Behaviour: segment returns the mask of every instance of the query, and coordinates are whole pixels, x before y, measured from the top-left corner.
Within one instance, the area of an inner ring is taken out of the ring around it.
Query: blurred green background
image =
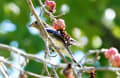
[[[92,49],[99,49],[103,48],[116,47],[119,51],[120,47],[120,0],[55,0],[56,4],[57,4],[56,9],[56,13],[53,15],[58,15],[65,11],[66,15],[62,17],[65,21],[66,25],[66,31],[75,39],[79,41],[82,41],[85,46],[82,48],[77,47],[73,46],[71,48],[73,52],[78,51],[83,51],[84,53]],[[32,22],[34,18],[32,17],[27,4],[26,0],[0,0],[0,43],[1,43],[9,45],[13,45],[19,48],[24,50],[29,53],[35,54],[42,50],[44,50],[44,43],[40,36],[39,32],[36,30],[29,27],[27,26]],[[27,70],[40,74],[42,70],[42,64],[36,62],[31,60],[27,66],[26,65],[26,70]],[[108,71],[97,71],[97,73],[96,78],[114,78],[116,77],[115,73]],[[108,64],[107,60],[104,57],[104,55],[101,55],[102,59],[99,60],[99,66],[107,66]],[[34,4],[38,13],[40,9],[38,1],[37,0],[33,0]],[[7,57],[9,56],[9,52],[0,51],[0,55]],[[41,18],[51,24],[51,21],[43,14]],[[62,69],[58,69],[59,74],[61,78],[63,78],[60,71]],[[83,74],[83,78],[88,78],[88,74]]]

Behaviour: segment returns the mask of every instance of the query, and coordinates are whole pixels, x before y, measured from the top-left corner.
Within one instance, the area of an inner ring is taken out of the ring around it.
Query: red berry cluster
[[[112,64],[112,65],[116,67],[120,67],[120,55],[117,49],[113,47],[109,49],[107,50],[109,51],[105,52],[105,56],[108,60],[109,58],[109,60]]]
[[[61,36],[61,37],[65,42],[67,45],[68,46],[72,45],[71,44],[70,41],[70,37],[65,30],[66,25],[65,24],[64,20],[63,19],[59,19],[55,21],[53,21],[52,26],[53,28],[60,32]]]
[[[52,26],[52,27],[58,31],[61,30],[59,31],[63,30],[61,31],[65,30],[65,26],[66,28],[65,23],[63,19],[59,19],[55,21],[53,21]],[[56,3],[55,2],[50,0],[46,0],[45,2],[45,6],[49,9],[50,12],[54,12],[55,11]]]
[[[63,19],[58,19],[52,22],[52,26],[55,30],[60,32],[61,36],[61,37],[65,42],[67,45],[67,46],[71,45],[70,42],[70,37],[67,33],[66,31],[65,33],[65,27],[66,27],[65,23]],[[54,12],[55,11],[56,3],[54,1],[50,1],[46,0],[45,3],[46,7],[48,8],[50,12]]]
[[[53,21],[52,26],[52,27],[58,31],[61,30],[65,30],[65,26],[66,28],[65,23],[63,19],[59,19],[55,21]]]
[[[45,3],[46,7],[48,8],[50,12],[55,12],[56,3],[54,1],[50,1],[46,0]]]

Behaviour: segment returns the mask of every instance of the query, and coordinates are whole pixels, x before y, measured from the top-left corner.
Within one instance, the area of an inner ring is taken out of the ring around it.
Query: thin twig
[[[86,67],[78,69],[78,71],[88,71],[92,70],[101,71],[114,71],[112,72],[120,71],[120,68],[114,67]]]
[[[49,51],[49,46],[48,48],[49,43],[48,42],[48,38],[46,39],[45,50],[45,56],[44,57],[46,61]],[[44,67],[46,71],[48,76],[50,77],[51,75],[49,72],[48,67],[47,69],[47,64],[44,63]]]
[[[66,14],[64,13],[59,14],[61,15],[53,16],[58,19],[59,18],[60,18]]]
[[[2,65],[3,65],[3,62],[2,64],[0,67],[0,71],[2,74],[4,78],[9,78],[9,76],[7,72],[3,67]]]
[[[120,72],[116,71],[117,78],[120,78]]]
[[[56,68],[54,67],[52,67],[54,74],[55,78],[59,78],[58,73],[57,75]]]
[[[104,53],[109,49],[102,49],[100,50],[89,50],[85,56],[83,56],[79,62],[80,63],[87,57],[90,55],[97,53],[96,54]]]

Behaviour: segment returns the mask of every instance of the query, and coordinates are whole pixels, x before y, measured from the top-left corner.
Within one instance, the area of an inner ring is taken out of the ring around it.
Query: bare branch
[[[114,67],[86,67],[78,69],[78,71],[88,71],[92,70],[101,71],[114,71],[112,72],[120,71],[120,68]]]
[[[14,47],[9,46],[4,44],[0,44],[0,49],[6,50],[11,52],[11,51],[15,53],[20,54],[20,55],[30,59],[36,60],[42,62],[46,64],[51,64],[52,66],[64,68],[66,65],[67,64],[62,64],[56,65],[50,62],[43,59],[38,56],[30,54],[27,53],[21,50]]]
[[[59,18],[60,18],[66,14],[64,13],[59,14],[61,15],[53,16],[58,19]]]
[[[82,60],[83,60],[90,55],[95,54],[105,53],[108,49],[102,49],[100,50],[89,50],[86,55],[82,57],[83,58],[79,61],[81,64]]]
[[[31,0],[27,0],[28,5],[32,13],[35,17],[37,21],[39,26],[40,32],[44,41],[45,41],[45,40],[48,36],[48,34],[43,26],[39,17],[36,13],[33,5]]]
[[[2,74],[4,78],[9,78],[8,74],[4,68],[3,67],[3,62],[0,66],[0,71]]]
[[[48,61],[44,60],[41,58],[35,55],[30,54],[26,53],[25,52],[14,47],[10,47],[10,46],[4,44],[0,44],[0,51],[1,49],[9,51],[14,52],[23,56],[30,59],[37,60],[38,60],[46,64],[50,64],[55,67],[60,68],[66,68],[67,66],[67,64],[62,64],[56,65]],[[83,68],[79,68],[78,71],[89,71],[95,69],[93,70],[98,70],[103,71],[101,70],[107,71],[105,70],[111,71],[115,71],[113,72],[117,71],[120,71],[120,68],[110,67],[97,67],[99,68],[91,67],[81,67]],[[93,50],[89,51],[91,55],[92,54],[97,52],[96,51],[101,53],[102,51],[102,53],[108,49],[102,49],[100,50]],[[5,62],[6,64],[6,61],[2,60],[4,61],[0,60],[4,63]],[[8,62],[7,64],[9,64]],[[13,67],[14,67],[14,66],[13,65]]]
[[[38,78],[50,78],[52,77],[47,77],[43,76],[30,72],[25,71],[21,69],[15,65],[12,64],[12,63],[5,59],[1,57],[0,58],[0,62],[4,62],[3,63],[8,65],[18,70],[19,70],[19,71],[32,76]]]
[[[55,78],[59,78],[58,73],[57,75],[56,68],[54,67],[52,67],[54,74]]]
[[[48,39],[46,39],[45,50],[45,57],[44,55],[45,61],[47,57],[49,52],[49,48],[48,44],[49,46]],[[46,71],[48,76],[50,77],[51,75],[49,72],[49,71],[46,64],[44,64],[44,68]]]

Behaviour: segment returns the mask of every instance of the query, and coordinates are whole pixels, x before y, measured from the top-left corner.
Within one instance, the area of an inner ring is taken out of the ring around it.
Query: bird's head
[[[34,21],[33,23],[28,26],[33,27],[35,27],[33,28],[39,29],[39,26],[37,21]]]

